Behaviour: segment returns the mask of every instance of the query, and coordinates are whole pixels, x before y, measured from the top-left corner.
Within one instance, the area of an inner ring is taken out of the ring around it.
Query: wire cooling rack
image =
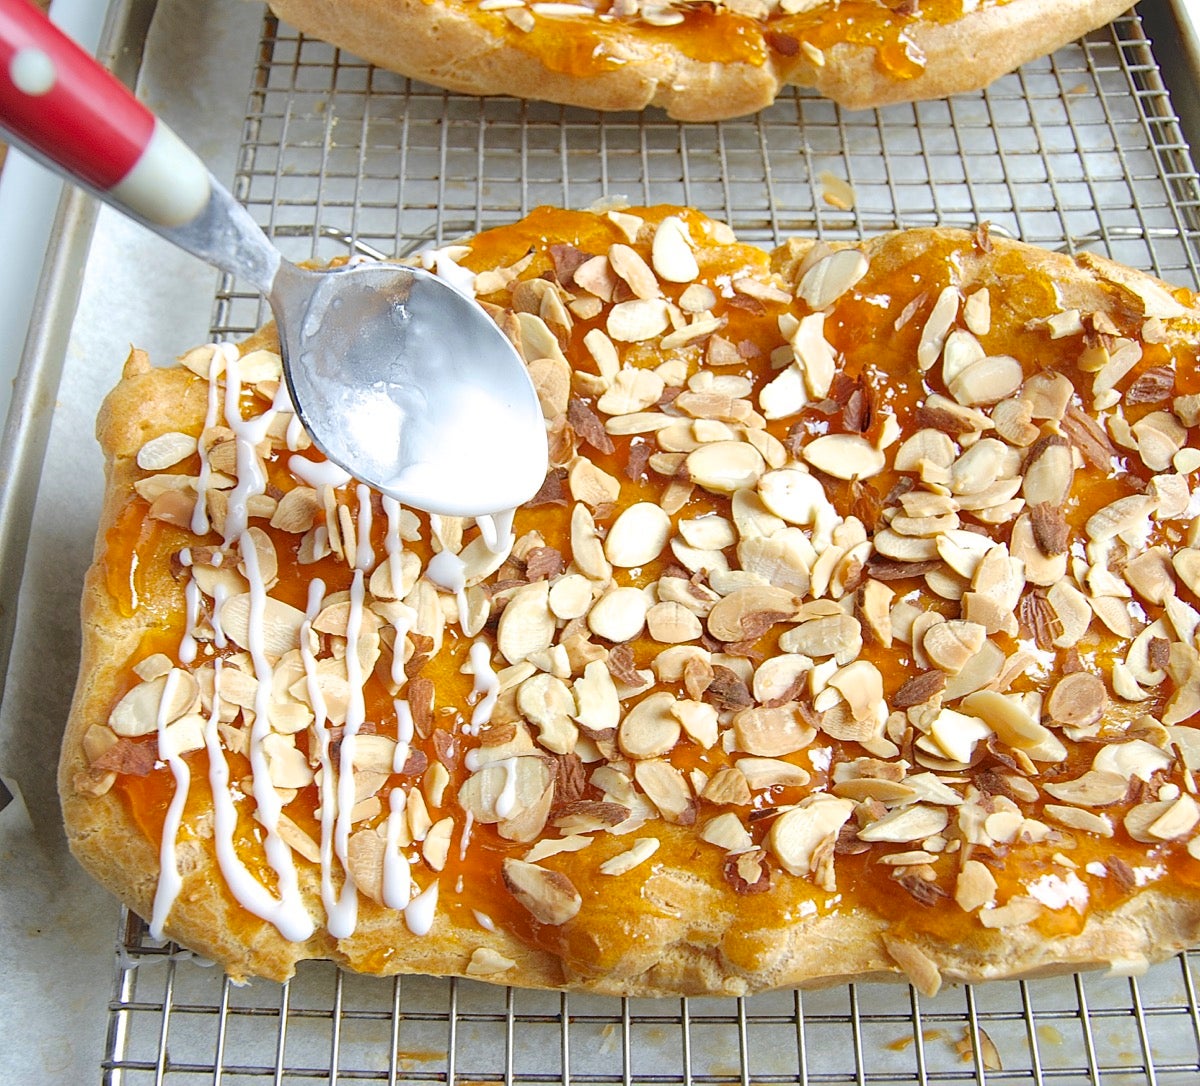
[[[989,222],[995,231],[1068,252],[1088,247],[1185,285],[1199,281],[1200,185],[1142,18],[1137,12],[978,93],[945,101],[850,114],[808,93],[790,92],[753,119],[679,126],[658,113],[605,115],[539,103],[467,98],[411,83],[265,19],[248,97],[235,192],[292,259],[328,259],[358,245],[390,254],[448,240],[517,218],[542,203],[579,207],[604,199],[688,204],[729,222],[744,239],[771,246],[794,234],[847,239],[901,226]],[[782,992],[746,999],[624,1000],[516,990],[420,977],[383,980],[346,975],[327,963],[306,963],[291,983],[233,986],[211,967],[151,939],[138,917],[122,914],[103,1072],[106,1083],[210,1083],[673,1084],[1059,1084],[1192,1086],[1200,1081],[1199,954],[1180,955],[1138,979],[1093,975],[950,989],[929,1000],[903,985],[852,985],[812,993]],[[224,280],[216,297],[213,336],[235,338],[266,318],[259,298]]]

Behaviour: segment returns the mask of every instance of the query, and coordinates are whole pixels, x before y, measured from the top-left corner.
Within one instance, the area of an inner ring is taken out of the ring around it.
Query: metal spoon
[[[285,376],[296,412],[320,451],[352,475],[411,506],[438,514],[476,516],[510,510],[537,493],[547,470],[546,440],[539,402],[521,358],[497,326],[475,302],[433,272],[390,264],[358,264],[330,271],[310,272],[285,260],[245,210],[167,126],[26,0],[0,0],[0,123],[23,149],[182,249],[250,283],[267,297],[278,327]]]

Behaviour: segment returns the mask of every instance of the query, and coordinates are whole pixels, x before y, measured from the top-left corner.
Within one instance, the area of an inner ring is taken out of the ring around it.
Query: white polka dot
[[[30,96],[40,96],[49,92],[54,86],[57,74],[52,59],[42,50],[32,47],[26,47],[15,53],[11,59],[9,67],[10,78],[18,90]]]

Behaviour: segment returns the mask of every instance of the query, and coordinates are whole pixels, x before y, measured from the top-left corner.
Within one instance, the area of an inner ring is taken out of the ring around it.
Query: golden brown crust
[[[331,42],[388,69],[459,92],[484,95],[511,95],[603,110],[635,110],[657,105],[681,121],[710,121],[750,114],[770,104],[784,85],[809,86],[847,108],[862,109],[935,98],[980,89],[1002,75],[1109,22],[1129,7],[1128,0],[1065,0],[1048,8],[1041,0],[1013,0],[997,5],[982,5],[949,21],[918,20],[904,27],[910,53],[924,57],[920,65],[897,76],[884,69],[873,44],[844,41],[827,49],[765,48],[761,60],[699,59],[691,48],[645,32],[638,22],[623,22],[618,33],[605,28],[604,47],[612,62],[606,69],[571,72],[560,62],[546,63],[501,17],[494,23],[483,22],[463,0],[271,0],[275,14],[309,34]],[[562,21],[568,34],[579,19]]]
[[[1081,912],[1066,904],[986,927],[973,923],[944,891],[901,908],[880,897],[832,897],[773,865],[765,893],[732,892],[721,851],[696,837],[704,818],[650,823],[658,843],[653,862],[609,883],[595,871],[602,861],[620,857],[637,835],[598,834],[586,850],[556,858],[557,869],[582,890],[583,906],[575,918],[533,929],[485,924],[449,890],[428,935],[412,935],[401,914],[362,897],[355,933],[337,940],[323,929],[317,866],[300,864],[300,889],[318,929],[310,939],[293,943],[236,904],[215,865],[211,809],[202,805],[190,815],[178,852],[184,887],[170,914],[168,934],[222,964],[231,976],[285,978],[306,958],[327,957],[368,973],[421,972],[622,995],[737,994],[785,986],[815,986],[851,980],[907,978],[927,993],[948,982],[1020,977],[1099,966],[1133,970],[1198,942],[1200,929],[1196,865],[1183,840],[1155,842],[1148,852],[1171,866],[1171,876],[1106,901],[1096,895]],[[85,750],[86,733],[105,723],[115,702],[132,683],[126,662],[144,657],[157,629],[178,627],[183,590],[167,576],[143,585],[144,597],[130,615],[117,597],[106,553],[137,481],[148,475],[135,460],[145,442],[164,433],[201,431],[209,382],[185,367],[151,371],[135,358],[101,412],[97,432],[108,463],[105,503],[82,605],[84,637],[81,673],[63,749],[59,783],[71,849],[99,880],[143,916],[153,908],[160,856],[117,788],[107,788]],[[986,288],[1022,314],[1041,303],[1052,281],[1054,304],[1045,317],[1074,313],[1113,322],[1108,338],[1135,325],[1146,328],[1147,342],[1195,360],[1200,314],[1192,299],[1146,276],[1092,255],[1074,259],[981,234],[922,230],[880,237],[860,246],[879,284],[953,253],[957,289],[964,299]],[[1099,838],[1054,832],[1030,862],[1014,851],[1015,870],[1032,861],[1068,880],[1075,857],[1095,863],[1109,846]],[[754,274],[762,283],[793,288],[828,248],[796,240],[773,253],[774,279],[760,265]],[[1110,709],[1091,743],[1145,736],[1175,755],[1164,727],[1122,707]],[[1133,779],[1140,801],[1173,797],[1186,777],[1178,767],[1155,778],[1159,798]],[[693,216],[689,220],[704,256],[725,246],[726,236]],[[991,771],[1019,776],[1020,752],[998,745]],[[991,841],[973,854],[1002,863],[1007,850]],[[985,815],[1000,794],[994,775],[980,804]],[[944,778],[960,790],[969,770],[950,766]],[[552,218],[534,218],[531,233],[546,237]],[[828,862],[838,871],[855,860],[851,850]],[[1011,890],[1010,907],[1029,906],[1032,899]],[[936,849],[937,834],[931,831],[919,845]],[[1161,713],[1173,704],[1164,696],[1151,703]],[[1048,758],[1049,779],[1066,778]],[[652,224],[665,216],[661,208],[645,215]],[[1194,546],[1189,522],[1179,534]]]

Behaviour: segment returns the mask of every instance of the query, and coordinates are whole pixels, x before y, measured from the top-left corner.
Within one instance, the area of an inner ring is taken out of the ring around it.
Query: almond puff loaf
[[[610,111],[660,107],[679,121],[710,121],[747,115],[767,107],[790,85],[812,89],[849,110],[871,109],[974,91],[1108,23],[1132,6],[1128,0],[921,0],[573,0],[269,0],[272,11],[290,25],[386,68],[460,93],[513,96]]]
[[[287,978],[308,957],[375,974],[418,972],[625,995],[731,994],[869,978],[906,978],[920,988],[1097,966],[1133,971],[1195,943],[1200,932],[1200,652],[1200,529],[1197,525],[1200,311],[1195,295],[1090,254],[1058,255],[977,230],[915,229],[848,246],[796,239],[767,254],[693,209],[657,207],[585,212],[545,209],[435,254],[473,274],[475,292],[525,357],[543,408],[552,464],[538,495],[515,513],[509,547],[488,545],[483,523],[404,510],[323,461],[291,414],[270,328],[239,345],[202,346],[161,370],[135,350],[97,423],[108,466],[103,517],[83,600],[83,665],[61,756],[60,789],[70,846],[86,868],[161,933],[215,960],[234,978]]]

